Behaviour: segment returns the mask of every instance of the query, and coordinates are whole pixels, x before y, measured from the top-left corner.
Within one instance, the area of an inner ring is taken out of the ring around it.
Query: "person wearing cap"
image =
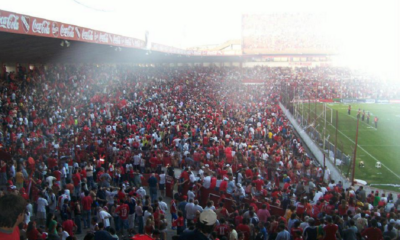
[[[236,186],[235,192],[233,193],[235,200],[239,202],[240,201],[245,198],[246,195],[245,190],[241,184],[242,183],[237,183]]]
[[[196,229],[193,231],[186,232],[182,233],[179,237],[179,240],[210,240],[209,235],[214,231],[215,225],[217,221],[217,216],[215,212],[211,210],[204,210],[200,215],[198,220],[196,224]]]

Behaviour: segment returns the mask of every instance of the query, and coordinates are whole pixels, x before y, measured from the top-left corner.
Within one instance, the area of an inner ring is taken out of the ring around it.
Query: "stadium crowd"
[[[314,69],[264,68],[243,71],[235,68],[203,67],[181,67],[177,68],[94,65],[54,65],[27,70],[21,67],[16,73],[9,74],[0,86],[2,122],[0,184],[2,188],[0,200],[0,239],[43,239],[75,239],[76,235],[86,234],[85,239],[110,239],[137,234],[146,234],[154,239],[166,239],[168,230],[172,228],[177,231],[173,239],[286,240],[293,239],[317,240],[358,239],[398,239],[400,226],[400,199],[380,192],[367,192],[361,187],[344,189],[341,182],[331,180],[329,169],[324,169],[309,157],[278,105],[282,81],[303,86],[303,91],[313,92],[304,87],[335,72],[342,76],[343,70],[319,68]],[[178,190],[168,205],[165,199],[167,178],[173,178]],[[266,77],[264,85],[242,86],[242,78]]]
[[[292,50],[303,51],[309,50],[330,51],[335,50],[335,46],[331,42],[325,32],[327,28],[327,24],[324,20],[325,16],[319,14],[301,13],[275,13],[271,14],[257,14],[243,15],[242,19],[243,47],[245,49],[258,49],[262,51],[271,51],[271,52]]]

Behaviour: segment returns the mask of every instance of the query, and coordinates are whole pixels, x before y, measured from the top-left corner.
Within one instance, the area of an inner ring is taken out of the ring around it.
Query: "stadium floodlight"
[[[68,48],[69,46],[70,48],[70,42],[66,40],[62,40],[62,42],[60,44],[61,47],[65,47],[64,46]]]

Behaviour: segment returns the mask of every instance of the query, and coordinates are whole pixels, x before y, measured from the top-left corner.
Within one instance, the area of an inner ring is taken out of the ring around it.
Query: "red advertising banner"
[[[145,49],[145,41],[138,39],[119,35],[77,26],[73,25],[45,19],[6,11],[0,10],[0,32],[7,32],[21,34],[44,37],[57,38],[61,39],[109,45],[132,48]],[[190,51],[155,43],[152,43],[152,47],[151,50],[174,54],[190,55],[213,56],[218,55],[222,56],[237,55],[241,55],[241,53],[225,53],[221,51]]]
[[[332,99],[295,99],[297,100],[292,100],[291,103],[306,103],[311,102],[309,103],[320,102],[328,103],[332,103],[335,101]]]
[[[58,38],[62,39],[86,42],[111,45],[123,47],[140,48],[144,48],[145,42],[141,40],[137,39],[114,34],[108,33],[87,28],[80,27],[73,25],[44,19],[0,10],[0,31],[37,36],[44,37]]]

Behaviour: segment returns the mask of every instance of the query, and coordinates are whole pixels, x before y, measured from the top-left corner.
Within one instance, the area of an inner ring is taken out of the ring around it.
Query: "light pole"
[[[359,122],[359,118],[357,118],[356,136],[355,141],[355,146],[353,160],[352,178],[352,180],[351,185],[354,186],[355,172],[356,161],[356,157],[358,142],[358,134]]]

